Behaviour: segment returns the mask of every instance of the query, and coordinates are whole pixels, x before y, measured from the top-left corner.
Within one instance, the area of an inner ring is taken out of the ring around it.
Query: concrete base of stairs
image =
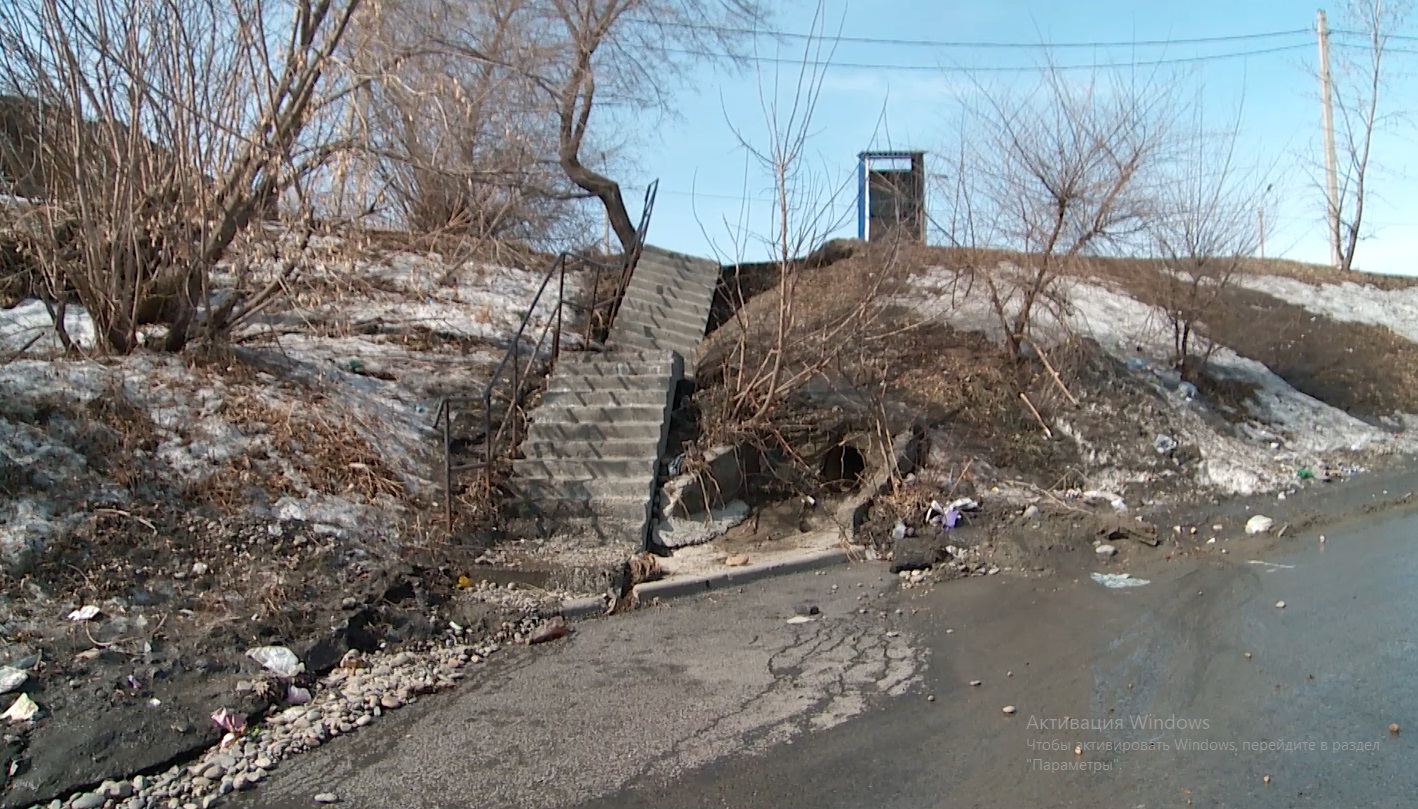
[[[764,553],[749,552],[750,560],[746,565],[731,567],[723,565],[724,552],[701,547],[696,553],[682,555],[678,562],[675,558],[661,559],[668,574],[662,579],[637,585],[635,591],[642,606],[654,600],[663,601],[746,585],[753,582],[800,573],[810,572],[865,559],[866,549],[842,543],[840,533],[833,531],[803,537],[797,548]],[[562,602],[562,614],[568,618],[589,617],[603,613],[607,602],[597,597],[576,597]]]

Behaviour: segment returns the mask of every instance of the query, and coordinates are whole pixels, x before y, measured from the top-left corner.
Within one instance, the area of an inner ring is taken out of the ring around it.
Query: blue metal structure
[[[873,223],[884,226],[883,231],[905,225],[911,226],[922,243],[925,238],[925,186],[924,151],[865,151],[858,154],[857,234],[859,239],[868,240],[873,236]],[[890,168],[874,169],[873,164],[877,162],[891,164]],[[883,209],[889,211],[888,215],[880,216],[876,212]],[[909,165],[906,169],[899,166],[904,162]]]

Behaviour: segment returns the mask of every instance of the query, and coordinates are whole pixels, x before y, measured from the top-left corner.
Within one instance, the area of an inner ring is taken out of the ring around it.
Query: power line
[[[689,30],[784,39],[860,44],[942,48],[995,49],[1086,49],[1188,45],[1260,40],[1313,34],[1310,29],[1302,29],[1178,39],[1117,41],[1067,42],[1032,42],[962,41],[885,38],[815,34],[723,26],[639,20],[646,24]]]
[[[665,53],[705,58],[734,59],[760,64],[784,64],[812,68],[838,68],[895,71],[962,73],[1066,71],[1148,67],[1229,60],[1275,54],[1313,48],[1311,43],[1290,45],[1213,55],[1087,64],[1017,66],[977,66],[973,67],[942,65],[864,63],[859,62],[813,61],[796,58],[757,56],[738,57],[710,51],[653,46],[648,48]]]

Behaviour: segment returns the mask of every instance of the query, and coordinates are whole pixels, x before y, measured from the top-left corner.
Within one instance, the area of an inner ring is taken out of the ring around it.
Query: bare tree
[[[1210,353],[1210,344],[1198,352],[1198,328],[1217,305],[1258,245],[1259,235],[1252,218],[1262,203],[1270,178],[1266,172],[1241,167],[1236,164],[1240,119],[1229,129],[1215,133],[1207,131],[1199,114],[1194,130],[1168,176],[1159,186],[1148,228],[1154,255],[1164,263],[1148,296],[1165,314],[1172,333],[1174,365],[1184,374],[1192,372],[1197,361],[1205,362]]]
[[[1080,257],[1138,244],[1152,211],[1152,200],[1162,169],[1170,159],[1177,98],[1162,79],[1114,78],[1105,82],[1095,75],[1080,82],[1051,69],[1045,71],[1038,87],[1023,95],[982,90],[980,102],[968,108],[960,149],[961,161],[956,199],[965,209],[951,215],[962,231],[951,236],[962,246],[991,245],[1018,251],[1021,266],[1010,268],[978,268],[1009,353],[1020,356],[1039,308],[1053,299],[1057,280]]]
[[[540,16],[532,28],[539,33],[537,51],[551,56],[531,78],[550,104],[557,126],[557,162],[569,181],[602,203],[617,239],[627,248],[634,242],[635,226],[626,208],[619,182],[587,166],[583,155],[592,131],[593,110],[604,125],[616,109],[665,112],[672,108],[672,95],[689,67],[707,58],[740,56],[751,37],[744,34],[767,18],[767,5],[755,0],[530,0]]]
[[[1337,210],[1331,211],[1328,220],[1332,243],[1339,245],[1340,270],[1352,271],[1357,246],[1365,234],[1364,217],[1370,189],[1374,135],[1389,128],[1402,115],[1386,104],[1391,72],[1388,57],[1393,36],[1405,28],[1413,12],[1413,0],[1345,0],[1340,8],[1339,21],[1345,30],[1337,32],[1363,40],[1356,44],[1340,43],[1335,52],[1332,86],[1333,107],[1338,117],[1338,191]]]
[[[734,315],[710,342],[718,362],[709,376],[723,379],[713,390],[716,398],[703,408],[715,427],[751,439],[758,433],[777,435],[784,409],[809,382],[827,376],[850,377],[844,367],[858,365],[862,355],[887,334],[909,328],[882,317],[906,284],[898,244],[889,244],[869,257],[871,270],[815,267],[814,255],[850,216],[840,197],[851,184],[834,184],[813,162],[810,146],[826,68],[831,61],[836,37],[824,30],[825,9],[820,2],[800,60],[783,70],[763,69],[757,74],[761,133],[734,121],[729,122],[746,157],[748,173],[763,176],[772,198],[766,216],[745,206],[737,223],[725,222],[729,248],[719,251],[722,262],[741,265],[747,252],[765,253],[776,274],[775,283],[750,302],[745,299],[742,280],[728,285]],[[773,448],[791,453],[788,443],[778,435]],[[745,181],[745,199],[752,197],[750,181]]]
[[[527,0],[454,2],[447,0],[402,0],[368,9],[357,18],[346,48],[353,67],[374,77],[356,100],[355,117],[365,149],[363,158],[376,187],[361,189],[367,208],[388,203],[404,228],[417,232],[451,231],[476,239],[510,239],[549,246],[568,233],[568,224],[579,220],[579,206],[556,162],[557,130],[543,100],[529,79],[544,60],[534,46],[530,24],[535,18]]]
[[[151,321],[168,326],[161,347],[178,351],[192,337],[202,303],[208,303],[204,328],[210,337],[229,330],[263,293],[244,289],[241,279],[219,307],[210,307],[210,274],[242,232],[341,145],[304,137],[309,121],[350,88],[335,80],[334,53],[360,0],[18,0],[0,7],[0,90],[19,98],[33,156],[30,178],[47,219],[34,259],[42,263],[58,294],[70,289],[93,318],[102,347],[120,353],[136,348],[140,326]]]

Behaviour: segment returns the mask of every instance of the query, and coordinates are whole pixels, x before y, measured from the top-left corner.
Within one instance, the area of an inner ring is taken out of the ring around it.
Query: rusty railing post
[[[564,307],[564,295],[566,264],[566,255],[564,252],[559,259],[560,267],[556,323],[555,330],[553,337],[552,356],[553,365],[559,357],[562,327],[562,311]]]
[[[446,396],[441,404],[440,413],[443,435],[443,477],[445,501],[445,518],[449,534],[453,534],[453,523],[451,455],[451,406]]]

